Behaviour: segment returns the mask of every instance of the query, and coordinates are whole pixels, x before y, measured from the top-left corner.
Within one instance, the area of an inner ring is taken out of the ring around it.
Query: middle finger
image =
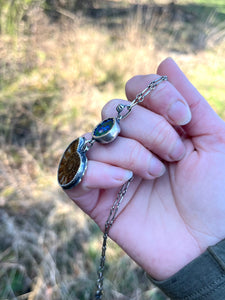
[[[151,111],[146,108],[136,105],[132,110],[131,114],[126,118],[120,121],[121,131],[120,135],[128,138],[133,139],[139,142],[146,148],[150,150],[162,159],[170,162],[180,160],[183,156],[185,152],[185,148],[183,143],[180,137],[176,131],[163,116],[157,114]],[[118,104],[122,104],[129,105],[129,102],[124,100],[115,99],[108,102],[104,107],[102,111],[102,115],[103,119],[107,118],[112,117],[112,111],[116,112],[116,108]]]

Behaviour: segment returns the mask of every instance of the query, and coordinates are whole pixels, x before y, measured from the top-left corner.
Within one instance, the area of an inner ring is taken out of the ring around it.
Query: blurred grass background
[[[220,115],[225,119],[225,75],[225,5],[223,0],[136,1],[78,0],[0,0],[0,180],[0,299],[57,300],[92,300],[101,246],[102,236],[97,226],[80,211],[63,193],[57,185],[56,176],[58,161],[66,145],[76,137],[92,129],[99,122],[101,107],[111,98],[125,98],[124,85],[129,78],[137,74],[153,73],[161,60],[168,56],[173,57],[180,65],[188,76]],[[165,296],[150,284],[142,270],[126,256],[120,248],[110,241],[107,255],[105,287],[105,299],[166,300]]]

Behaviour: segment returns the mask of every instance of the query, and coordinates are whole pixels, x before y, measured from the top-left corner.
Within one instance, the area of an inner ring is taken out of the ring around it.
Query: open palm
[[[119,188],[132,174],[129,170],[133,172],[134,176],[116,219],[110,231],[110,236],[141,266],[152,276],[159,280],[166,279],[203,252],[208,246],[220,241],[225,237],[225,125],[185,77],[173,60],[167,59],[158,67],[158,74],[167,75],[170,82],[161,85],[146,99],[141,106],[135,107],[135,111],[121,124],[122,131],[116,141],[108,145],[95,145],[88,155],[89,161],[87,171],[81,183],[67,193],[79,206],[95,220],[102,230]],[[156,75],[134,77],[127,83],[126,90],[128,99],[132,100]],[[107,104],[103,110],[103,118],[112,116],[116,106],[122,100],[113,100]],[[183,105],[175,105],[168,115],[168,107],[179,100]]]

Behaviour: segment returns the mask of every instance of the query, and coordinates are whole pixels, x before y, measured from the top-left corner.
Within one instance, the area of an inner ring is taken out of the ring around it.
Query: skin
[[[130,257],[134,260],[156,280],[163,280],[170,277],[195,258],[205,251],[208,246],[213,245],[225,238],[225,124],[188,80],[173,60],[169,57],[160,64],[156,74],[132,77],[126,85],[126,92],[128,100],[133,100],[137,94],[145,88],[149,82],[157,78],[161,75],[168,75],[168,81],[160,84],[144,101],[135,107],[127,118],[121,121],[121,134],[113,143],[105,145],[95,144],[88,153],[88,167],[81,184],[67,192],[68,196],[104,230],[104,225],[119,188],[128,179],[134,174],[134,178],[119,211],[118,215],[110,231],[110,237],[124,249]],[[115,110],[117,104],[125,101],[116,99],[106,104],[102,111],[102,119],[116,115]],[[90,137],[90,133],[85,136]]]

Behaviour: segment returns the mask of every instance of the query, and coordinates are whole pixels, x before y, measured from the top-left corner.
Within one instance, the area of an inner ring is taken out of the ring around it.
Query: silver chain
[[[130,106],[132,107],[136,105],[141,102],[143,102],[144,98],[153,90],[162,82],[167,80],[167,76],[161,76],[161,77],[151,82],[150,83],[141,93],[137,94],[136,98],[131,102]]]
[[[103,291],[103,282],[104,278],[103,274],[105,266],[105,257],[107,240],[109,231],[117,215],[118,210],[121,203],[127,191],[131,181],[132,181],[133,177],[130,179],[125,183],[123,185],[117,195],[117,197],[115,201],[114,202],[107,220],[105,224],[105,228],[103,236],[103,241],[101,254],[100,263],[98,270],[97,279],[97,290],[95,294],[95,299],[102,299]]]
[[[118,113],[117,118],[118,122],[119,121],[127,117],[130,113],[133,107],[138,104],[144,101],[144,98],[150,93],[162,82],[167,80],[167,76],[161,76],[161,77],[149,83],[149,84],[143,91],[136,95],[135,99],[134,99],[129,105],[119,104],[116,109]],[[124,110],[125,109],[126,109],[125,113],[123,115],[121,114]]]
[[[97,289],[95,295],[95,300],[101,300],[103,295],[103,283],[104,277],[103,275],[105,266],[106,254],[107,239],[108,237],[109,231],[115,220],[116,219],[119,207],[124,197],[133,178],[133,177],[124,183],[119,191],[111,209],[109,215],[105,224],[105,228],[103,236],[103,242],[102,246],[100,262],[97,275]],[[161,76],[161,77],[151,82],[143,91],[136,95],[135,99],[128,105],[119,104],[116,109],[118,114],[116,119],[119,121],[127,117],[130,113],[133,107],[144,100],[144,98],[162,82],[167,80],[167,76]],[[94,142],[92,138],[91,140],[87,141],[86,146],[86,150],[90,149]],[[125,108],[126,110],[122,115]]]

